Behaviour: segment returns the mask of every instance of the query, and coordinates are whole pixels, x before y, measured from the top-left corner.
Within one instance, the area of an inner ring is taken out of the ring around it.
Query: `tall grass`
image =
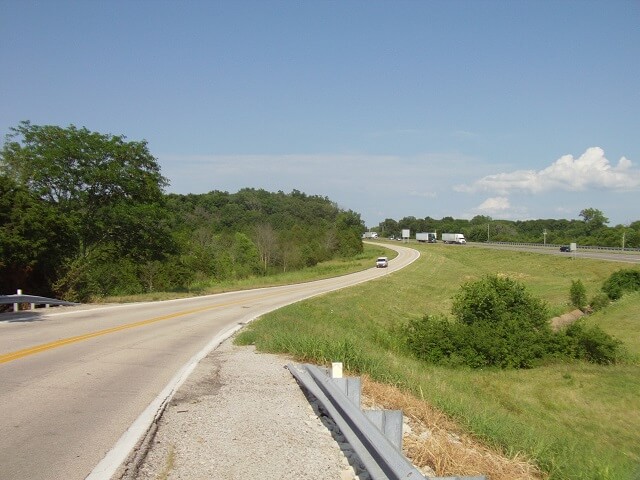
[[[405,355],[396,331],[410,319],[436,313],[449,314],[453,297],[462,283],[490,274],[506,275],[524,284],[531,293],[545,300],[555,315],[572,309],[569,292],[572,280],[581,280],[590,299],[612,272],[628,266],[618,263],[538,254],[441,245],[417,246],[423,252],[420,260],[394,274],[344,290],[321,296],[274,312],[251,324],[237,339],[242,343],[255,343],[260,350],[290,353],[300,360],[325,364],[332,361],[342,361],[347,369],[402,388],[442,410],[479,438],[509,455],[525,454],[553,479],[640,479],[640,364],[636,361],[610,366],[599,366],[580,362],[552,364],[529,370],[474,370],[437,367],[421,363]],[[632,354],[640,354],[640,296],[634,293],[587,319],[622,340]]]

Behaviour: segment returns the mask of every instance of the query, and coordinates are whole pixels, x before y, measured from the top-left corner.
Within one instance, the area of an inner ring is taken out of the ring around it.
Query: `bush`
[[[453,330],[453,326],[445,316],[439,316],[425,315],[423,318],[412,320],[407,327],[405,333],[406,343],[412,353],[419,358],[430,363],[442,363],[456,350]]]
[[[430,363],[451,366],[515,368],[531,368],[545,359],[554,357],[577,358],[600,364],[614,363],[621,355],[620,342],[597,327],[588,328],[581,322],[574,323],[565,331],[553,333],[548,322],[546,304],[526,293],[524,286],[510,279],[491,276],[478,281],[465,284],[455,298],[452,310],[457,319],[449,321],[446,317],[427,315],[420,319],[411,321],[404,329],[404,341],[410,353],[420,359]],[[584,295],[578,287],[578,293]]]
[[[586,304],[586,289],[581,280],[572,281],[570,292],[570,301],[571,305],[582,310]]]
[[[54,289],[60,297],[66,300],[78,302],[85,302],[95,297],[130,295],[144,293],[144,288],[139,280],[136,264],[130,259],[122,257],[116,259],[108,249],[96,250],[85,256],[74,260],[66,272],[54,285]]]
[[[525,327],[536,329],[548,329],[548,316],[546,304],[540,300],[529,295],[522,284],[505,277],[487,276],[481,280],[467,283],[461,287],[461,291],[454,299],[452,312],[461,323],[469,325],[480,322],[496,325],[513,320]]]
[[[602,309],[609,305],[610,301],[609,297],[603,293],[598,293],[591,299],[590,305],[594,312]]]
[[[626,292],[640,291],[640,270],[628,269],[622,269],[612,273],[604,283],[602,287],[603,292],[612,300],[617,300]]]
[[[622,342],[609,335],[596,325],[588,327],[581,319],[572,324],[566,329],[565,334],[569,341],[567,345],[570,350],[567,353],[574,358],[583,359],[593,363],[602,364],[613,364],[622,356]]]
[[[475,368],[496,366],[502,368],[529,368],[546,355],[552,334],[547,319],[546,305],[541,301],[529,295],[521,284],[507,278],[489,276],[479,281],[465,284],[454,300],[453,311],[457,321],[451,322],[443,317],[429,316],[410,322],[406,330],[406,343],[411,353],[423,360],[433,363],[451,365],[464,365]]]

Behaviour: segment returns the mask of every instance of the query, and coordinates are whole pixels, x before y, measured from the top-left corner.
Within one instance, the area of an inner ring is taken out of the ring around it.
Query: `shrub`
[[[99,254],[79,258],[72,262],[70,267],[58,282],[54,283],[54,288],[63,299],[78,302],[85,302],[94,297],[102,297],[110,295],[133,295],[143,293],[144,289],[137,275],[136,265],[128,258],[101,258]]]
[[[427,315],[420,319],[409,322],[404,331],[404,341],[411,354],[429,363],[452,366],[515,368],[531,368],[546,358],[557,357],[585,359],[590,362],[602,364],[614,363],[621,355],[621,343],[597,327],[587,327],[581,322],[576,322],[564,331],[553,334],[548,322],[546,304],[526,292],[523,285],[508,278],[491,276],[464,285],[454,299],[452,311],[457,318],[450,322],[446,317]],[[577,291],[581,299],[584,293],[578,286]]]
[[[529,368],[547,354],[552,334],[547,319],[547,309],[544,303],[528,294],[522,285],[508,278],[489,276],[481,280],[465,284],[454,300],[452,311],[457,318],[453,323],[443,317],[429,316],[410,322],[406,330],[406,343],[410,351],[419,358],[432,363],[452,365],[464,365],[475,368],[496,366],[502,368]]]
[[[521,326],[536,329],[543,329],[548,328],[547,307],[545,303],[527,293],[523,285],[507,277],[487,276],[481,280],[467,283],[461,287],[461,291],[454,299],[452,312],[460,322],[469,325],[479,322],[485,322],[495,325],[511,320],[516,320]]]
[[[610,301],[609,297],[603,293],[598,293],[591,299],[590,305],[594,312],[602,309],[609,305]]]
[[[570,301],[571,305],[582,310],[586,304],[586,289],[584,285],[580,280],[575,280],[577,281],[572,281],[570,291]]]
[[[596,325],[588,327],[581,319],[572,324],[566,329],[565,334],[569,341],[567,345],[570,350],[568,353],[572,357],[586,360],[593,363],[602,364],[613,364],[622,356],[622,342],[609,335]]]
[[[406,343],[412,353],[417,357],[430,363],[441,363],[447,359],[455,350],[453,326],[446,317],[442,316],[426,315],[424,317],[410,321],[406,329],[405,334]]]
[[[602,287],[603,292],[612,300],[617,300],[626,292],[631,292],[640,290],[640,270],[628,269],[621,269],[611,274]]]

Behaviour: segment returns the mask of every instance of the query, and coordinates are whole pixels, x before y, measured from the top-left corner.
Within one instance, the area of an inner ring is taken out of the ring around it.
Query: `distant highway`
[[[467,246],[496,249],[520,251],[563,256],[569,258],[586,258],[617,262],[633,264],[640,264],[640,252],[629,252],[600,250],[585,250],[579,249],[574,252],[560,252],[558,247],[539,247],[519,245],[509,245],[474,242],[466,244]]]
[[[146,429],[158,408],[186,377],[199,359],[250,320],[280,307],[317,295],[378,278],[404,267],[420,256],[416,250],[400,246],[388,246],[400,252],[387,268],[372,268],[351,275],[301,284],[236,292],[170,301],[100,307],[74,307],[66,311],[55,309],[0,315],[0,326],[0,478],[15,480],[73,479],[107,478]]]

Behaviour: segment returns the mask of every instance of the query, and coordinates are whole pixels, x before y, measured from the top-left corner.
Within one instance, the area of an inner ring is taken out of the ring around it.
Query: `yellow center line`
[[[6,363],[21,358],[67,345],[93,338],[124,330],[148,325],[162,321],[209,310],[231,306],[241,303],[245,303],[249,300],[259,300],[283,293],[281,292],[262,295],[249,299],[243,299],[218,305],[202,307],[157,317],[149,319],[122,325],[85,334],[66,338],[43,344],[37,345],[5,354],[0,354],[0,364]]]

